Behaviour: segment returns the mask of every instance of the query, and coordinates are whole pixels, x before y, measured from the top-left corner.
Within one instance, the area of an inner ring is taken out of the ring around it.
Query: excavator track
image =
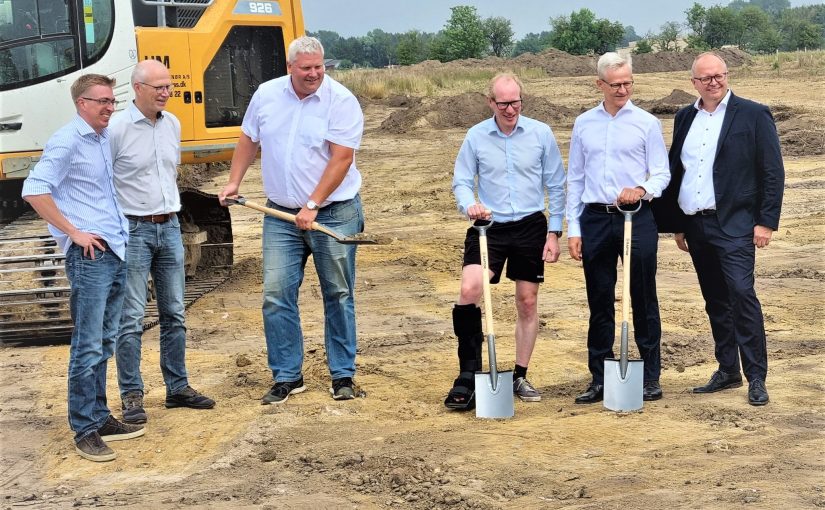
[[[30,210],[14,221],[0,228],[0,345],[24,343],[55,343],[69,341],[73,328],[69,305],[71,290],[65,271],[65,257],[48,231],[46,223]],[[203,295],[213,290],[230,276],[233,260],[231,222],[228,210],[218,205],[216,197],[193,189],[185,189],[180,191],[183,205],[180,216],[184,238],[198,238],[197,245],[187,246],[187,263],[193,266],[187,272],[184,301],[187,308]],[[156,301],[150,300],[147,304],[143,330],[158,325],[159,319]]]

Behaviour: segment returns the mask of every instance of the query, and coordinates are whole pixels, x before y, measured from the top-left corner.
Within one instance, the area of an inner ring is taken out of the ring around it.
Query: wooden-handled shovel
[[[225,202],[230,205],[237,204],[245,206],[259,211],[282,220],[295,223],[295,215],[261,205],[250,201],[240,196],[233,198],[225,198]],[[311,229],[326,234],[333,238],[338,242],[342,244],[354,244],[358,245],[365,244],[379,244],[375,239],[365,238],[362,233],[354,236],[345,236],[316,222],[312,222]]]

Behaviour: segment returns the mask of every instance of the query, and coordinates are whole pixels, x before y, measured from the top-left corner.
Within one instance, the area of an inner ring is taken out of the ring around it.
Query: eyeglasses
[[[119,102],[118,100],[107,98],[97,98],[81,97],[81,99],[95,102],[102,106],[107,106],[112,105],[110,106],[116,107]]]
[[[155,89],[156,93],[160,93],[164,91],[171,93],[175,86],[171,84],[167,85],[156,86],[143,82],[137,82],[139,83]]]
[[[721,83],[727,78],[728,72],[723,73],[710,76],[700,77],[695,77],[691,79],[697,81],[704,85],[709,85],[714,79],[717,83]]]
[[[508,107],[512,107],[515,111],[516,110],[520,109],[523,101],[521,99],[507,102],[495,102],[496,107],[501,111],[505,111]]]
[[[602,80],[602,82],[609,86],[613,91],[618,91],[622,86],[627,90],[632,89],[634,82],[632,81],[609,83]]]

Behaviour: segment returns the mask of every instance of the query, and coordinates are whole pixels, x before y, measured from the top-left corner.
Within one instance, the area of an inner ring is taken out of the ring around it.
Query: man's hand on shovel
[[[489,221],[492,216],[492,212],[482,204],[478,203],[472,205],[467,208],[466,213],[469,219],[474,220],[484,220]]]

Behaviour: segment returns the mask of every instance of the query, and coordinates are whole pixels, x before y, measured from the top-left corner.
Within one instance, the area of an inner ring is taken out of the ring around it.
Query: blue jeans
[[[300,230],[295,224],[265,215],[263,229],[264,294],[262,307],[269,366],[276,382],[292,382],[302,378],[303,340],[298,305],[298,295],[308,257],[312,255],[322,290],[325,320],[325,346],[331,378],[353,377],[355,370],[356,342],[356,327],[354,297],[356,246],[337,243],[332,237],[319,232]],[[344,235],[353,235],[363,231],[364,222],[360,196],[353,199],[334,203],[319,210],[316,221]],[[267,206],[295,214],[298,210],[282,208],[268,201]]]
[[[110,250],[102,251],[94,248],[95,259],[84,257],[82,247],[72,244],[67,252],[65,262],[66,272],[71,287],[70,310],[74,325],[71,341],[68,374],[68,415],[70,427],[75,433],[75,442],[102,427],[110,414],[107,404],[106,389],[107,362],[114,352],[121,308],[123,301],[127,265]]]
[[[184,294],[185,282],[184,253],[178,216],[164,223],[154,223],[129,219],[129,239],[126,262],[128,266],[125,297],[120,322],[120,328],[116,352],[119,388],[121,396],[131,391],[143,392],[144,386],[140,371],[143,322],[147,300],[147,279],[151,272],[155,288],[160,327],[160,365],[167,393],[172,395],[189,385],[185,362],[186,329],[184,322]]]

